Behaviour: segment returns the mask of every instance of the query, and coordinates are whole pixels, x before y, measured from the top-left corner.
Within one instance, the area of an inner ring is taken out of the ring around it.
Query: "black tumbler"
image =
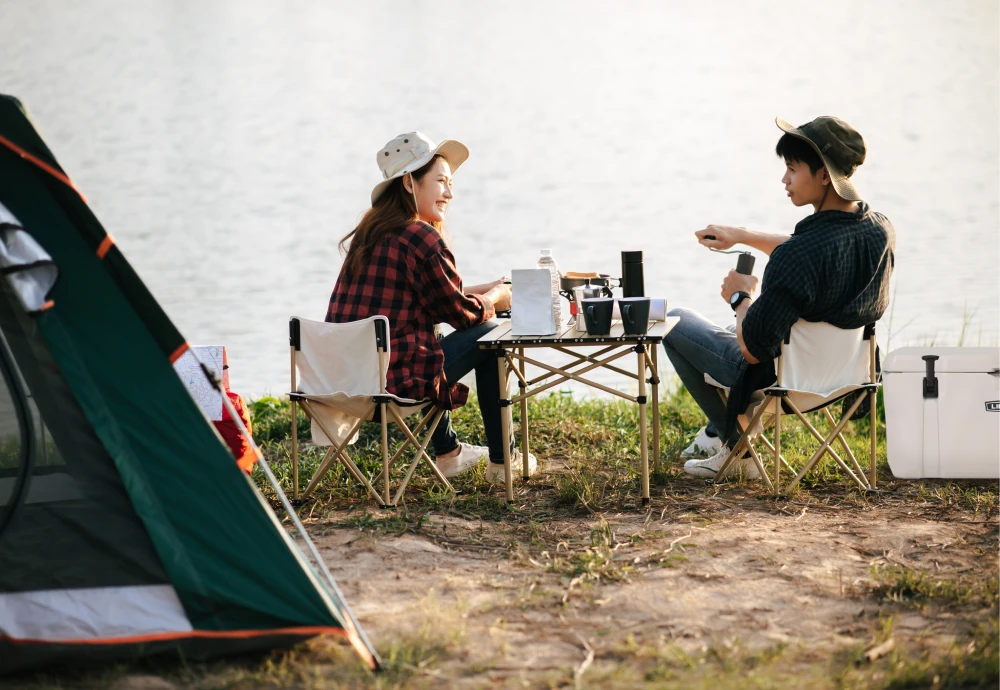
[[[622,287],[623,297],[644,297],[644,292],[643,263],[642,251],[622,251]]]

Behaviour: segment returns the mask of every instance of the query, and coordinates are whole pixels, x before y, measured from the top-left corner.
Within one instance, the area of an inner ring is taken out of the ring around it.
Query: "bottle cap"
[[[642,262],[643,258],[641,249],[636,251],[622,251],[622,261],[629,263],[635,263]]]
[[[544,256],[551,256],[551,249],[541,249],[541,255]]]

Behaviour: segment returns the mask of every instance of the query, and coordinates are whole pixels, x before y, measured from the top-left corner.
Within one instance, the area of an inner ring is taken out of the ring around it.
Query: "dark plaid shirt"
[[[773,250],[763,276],[760,293],[748,309],[741,327],[745,346],[761,363],[752,365],[745,361],[728,399],[724,438],[731,438],[738,416],[749,404],[752,392],[775,383],[773,359],[780,354],[781,344],[798,318],[813,322],[826,322],[844,329],[855,329],[874,323],[884,314],[889,302],[889,282],[894,265],[895,231],[885,215],[873,212],[866,203],[860,201],[857,213],[830,210],[812,214],[798,223],[791,237]]]
[[[797,224],[791,237],[773,250],[764,273],[760,293],[747,311],[742,328],[744,343],[748,351],[761,361],[769,360],[779,355],[782,341],[799,318],[813,322],[826,322],[844,329],[855,329],[875,322],[884,314],[889,302],[889,281],[894,265],[895,231],[885,215],[871,211],[866,203],[860,201],[857,213],[829,210],[808,216]]]
[[[470,328],[494,317],[494,307],[488,298],[464,294],[453,254],[435,228],[423,222],[416,222],[390,235],[373,250],[367,265],[356,275],[346,279],[343,268],[331,296],[326,317],[327,322],[343,323],[378,315],[386,315],[390,324],[390,361],[387,376],[387,390],[397,396],[421,400],[427,397],[446,409],[453,409],[467,402],[469,388],[459,383],[450,384],[445,378],[443,352],[434,333],[435,323],[447,323],[457,329]]]

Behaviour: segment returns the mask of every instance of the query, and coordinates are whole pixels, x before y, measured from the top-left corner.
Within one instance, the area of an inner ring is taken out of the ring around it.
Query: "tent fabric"
[[[299,638],[324,632],[344,632],[369,666],[378,663],[374,651],[351,621],[334,589],[319,579],[194,401],[170,364],[186,347],[186,342],[147,290],[32,127],[17,99],[0,95],[0,200],[59,268],[59,278],[50,294],[54,307],[30,316],[8,298],[4,337],[20,339],[33,357],[49,358],[52,368],[39,367],[28,386],[37,402],[37,415],[50,433],[66,475],[99,513],[121,487],[120,530],[130,525],[148,547],[147,556],[129,556],[121,538],[97,542],[88,558],[98,561],[102,552],[106,564],[90,569],[91,587],[154,584],[157,579],[173,588],[194,634],[241,640],[240,649],[252,648],[252,638],[268,645],[284,635]],[[19,552],[7,548],[22,513],[32,507],[57,517],[69,501],[18,502],[9,524],[0,535],[0,560],[28,571],[42,545],[40,535],[19,541]],[[135,582],[99,582],[112,563],[146,563],[131,575]],[[85,438],[93,451],[84,462],[69,439]],[[59,412],[64,408],[74,412],[74,433],[66,435]],[[6,582],[0,574],[0,593],[32,590],[29,585]],[[0,636],[6,644],[18,645],[0,617]],[[57,519],[46,529],[57,534],[61,528]],[[7,660],[0,645],[0,673]],[[31,658],[46,658],[35,646]],[[106,479],[102,482],[89,481],[93,473]],[[32,359],[23,353],[16,365]]]
[[[173,586],[164,585],[45,590],[11,593],[0,593],[0,620],[4,620],[4,629],[7,635],[14,638],[43,641],[96,640],[107,638],[130,638],[168,633],[191,633],[193,629],[185,614]]]

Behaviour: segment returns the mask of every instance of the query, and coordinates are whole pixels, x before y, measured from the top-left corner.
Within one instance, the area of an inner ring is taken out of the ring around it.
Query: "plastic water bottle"
[[[559,291],[560,291],[560,274],[556,262],[552,255],[551,249],[542,249],[540,257],[536,265],[538,269],[548,269],[551,275],[551,291],[553,306],[553,311],[555,324],[557,331],[562,329],[561,303]]]

